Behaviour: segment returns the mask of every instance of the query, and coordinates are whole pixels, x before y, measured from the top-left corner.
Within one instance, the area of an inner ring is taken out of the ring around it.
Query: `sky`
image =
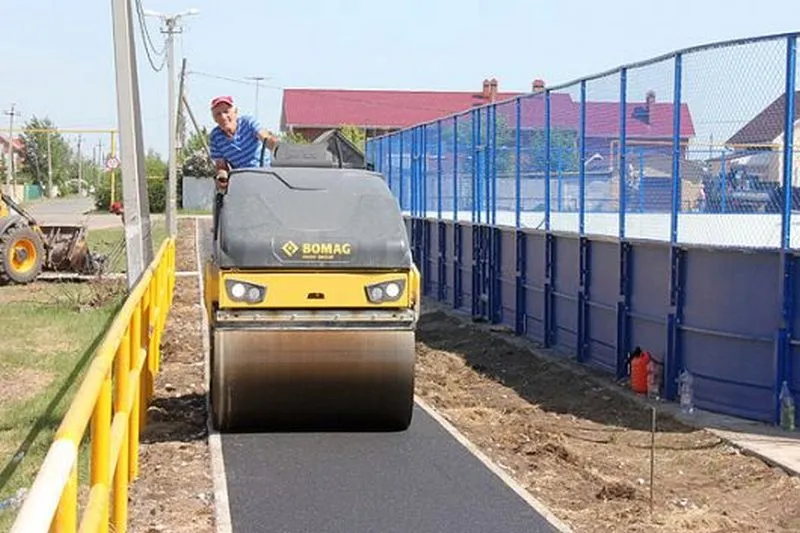
[[[484,77],[498,78],[500,90],[529,91],[533,79],[543,78],[550,86],[687,47],[715,41],[800,30],[800,16],[795,0],[762,0],[755,5],[752,0],[593,1],[497,0],[406,0],[402,2],[355,0],[141,0],[143,8],[171,14],[195,7],[200,13],[182,20],[183,32],[175,41],[176,69],[185,57],[188,69],[187,88],[192,109],[202,124],[212,126],[207,104],[214,95],[232,94],[244,114],[255,114],[256,86],[244,79],[249,76],[265,76],[259,92],[258,117],[263,125],[277,132],[283,87],[479,90]],[[15,106],[18,125],[34,116],[51,118],[59,128],[116,129],[117,117],[111,0],[24,0],[0,0],[0,112]],[[686,89],[688,96],[694,92],[711,116],[720,94],[749,93],[765,87],[762,99],[744,107],[752,113],[781,89],[782,47],[753,50],[751,57],[708,59],[684,67],[698,80]],[[154,72],[142,47],[142,37],[134,19],[145,146],[167,154],[167,68]],[[670,70],[665,66],[652,72],[653,82],[634,85],[636,92],[654,84],[671,91]],[[149,32],[159,49],[164,44],[158,19],[147,18]],[[591,92],[616,97],[616,84],[599,82]],[[86,135],[83,142],[108,146],[108,137]],[[0,129],[7,129],[8,117],[0,114]]]

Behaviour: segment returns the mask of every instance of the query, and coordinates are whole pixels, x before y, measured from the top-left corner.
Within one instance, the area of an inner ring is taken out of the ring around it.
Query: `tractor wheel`
[[[42,270],[45,253],[43,244],[39,235],[31,228],[27,226],[9,228],[0,238],[0,282],[5,283],[27,284],[32,282],[38,277]]]

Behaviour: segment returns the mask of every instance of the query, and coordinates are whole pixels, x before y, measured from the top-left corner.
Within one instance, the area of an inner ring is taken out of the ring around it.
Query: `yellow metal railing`
[[[64,418],[11,531],[15,533],[76,532],[107,532],[110,524],[115,533],[127,531],[128,495],[129,482],[138,476],[139,437],[146,420],[147,407],[154,391],[154,379],[160,367],[160,343],[173,296],[175,280],[175,241],[171,237],[163,243],[153,261],[126,299],[99,347],[83,381]],[[80,523],[78,508],[78,459],[80,444],[90,423],[90,490]]]

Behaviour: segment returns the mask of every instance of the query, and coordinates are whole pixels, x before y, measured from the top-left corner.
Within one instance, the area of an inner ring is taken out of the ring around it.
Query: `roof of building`
[[[284,93],[281,124],[281,129],[298,128],[334,128],[349,124],[361,127],[380,129],[401,129],[459,113],[492,102],[491,94],[485,92],[369,90],[286,89]],[[655,94],[650,92],[649,113],[647,101],[627,103],[628,120],[626,125],[628,137],[659,138],[671,138],[673,126],[673,102],[655,102]],[[619,137],[619,102],[606,102],[588,101],[586,108],[586,132],[589,137]],[[553,92],[551,96],[551,127],[578,129],[580,118],[580,102],[567,93]],[[521,117],[523,128],[540,129],[544,126],[544,97],[523,93],[495,91],[495,101],[500,102],[511,100],[518,96],[531,95],[522,99]],[[694,136],[694,127],[688,105],[684,103],[681,107],[681,137]],[[515,106],[512,101],[498,106],[497,115],[505,117],[507,125],[516,124]]]
[[[626,101],[626,138],[671,138],[673,133],[674,104],[670,102],[659,103],[655,100],[655,96],[652,92],[649,107],[647,101]],[[610,102],[586,101],[586,137],[616,138],[620,135],[619,103],[615,101]],[[580,124],[580,100],[574,100],[570,94],[553,92],[550,97],[550,120],[551,128],[556,129],[562,128],[577,129]],[[543,95],[521,99],[521,124],[524,129],[543,129],[545,122],[545,99]],[[687,104],[683,103],[681,107],[681,137],[692,137],[695,133],[694,124]],[[496,114],[505,117],[506,123],[512,126],[516,123],[515,107],[500,105]]]
[[[372,90],[284,89],[281,128],[332,128],[349,125],[379,129],[394,129],[408,127],[489,103],[492,99],[487,97],[481,92]],[[498,100],[512,98],[521,93],[499,93],[495,94]]]
[[[772,144],[779,138],[784,131],[785,93],[781,93],[775,100],[740,129],[726,143],[730,145],[747,145]],[[795,105],[793,121],[797,121],[800,116],[800,106]],[[800,96],[800,91],[796,91],[795,96],[795,102]]]
[[[14,137],[14,141],[13,143],[15,151],[22,151],[24,148],[24,141],[19,137]],[[8,139],[7,135],[0,134],[0,142],[4,147],[8,145]]]

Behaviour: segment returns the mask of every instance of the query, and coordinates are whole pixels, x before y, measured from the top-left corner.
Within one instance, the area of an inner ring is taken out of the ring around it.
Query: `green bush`
[[[166,209],[167,197],[167,180],[160,178],[152,178],[147,180],[148,190],[148,195],[151,213],[164,213]]]
[[[104,176],[96,190],[94,197],[95,199],[95,208],[99,211],[107,211],[111,202],[111,184],[110,179],[106,176]],[[119,199],[121,195],[119,193],[119,180],[117,180],[117,185],[116,198]]]
[[[165,213],[166,201],[167,180],[160,178],[149,178],[147,181],[148,199],[151,213]],[[95,194],[95,206],[98,211],[107,211],[111,203],[111,185],[110,178],[102,181]],[[116,180],[115,200],[122,202],[123,198],[121,188],[121,180],[118,176]],[[181,206],[180,196],[181,188],[179,175],[178,180],[178,206]]]

